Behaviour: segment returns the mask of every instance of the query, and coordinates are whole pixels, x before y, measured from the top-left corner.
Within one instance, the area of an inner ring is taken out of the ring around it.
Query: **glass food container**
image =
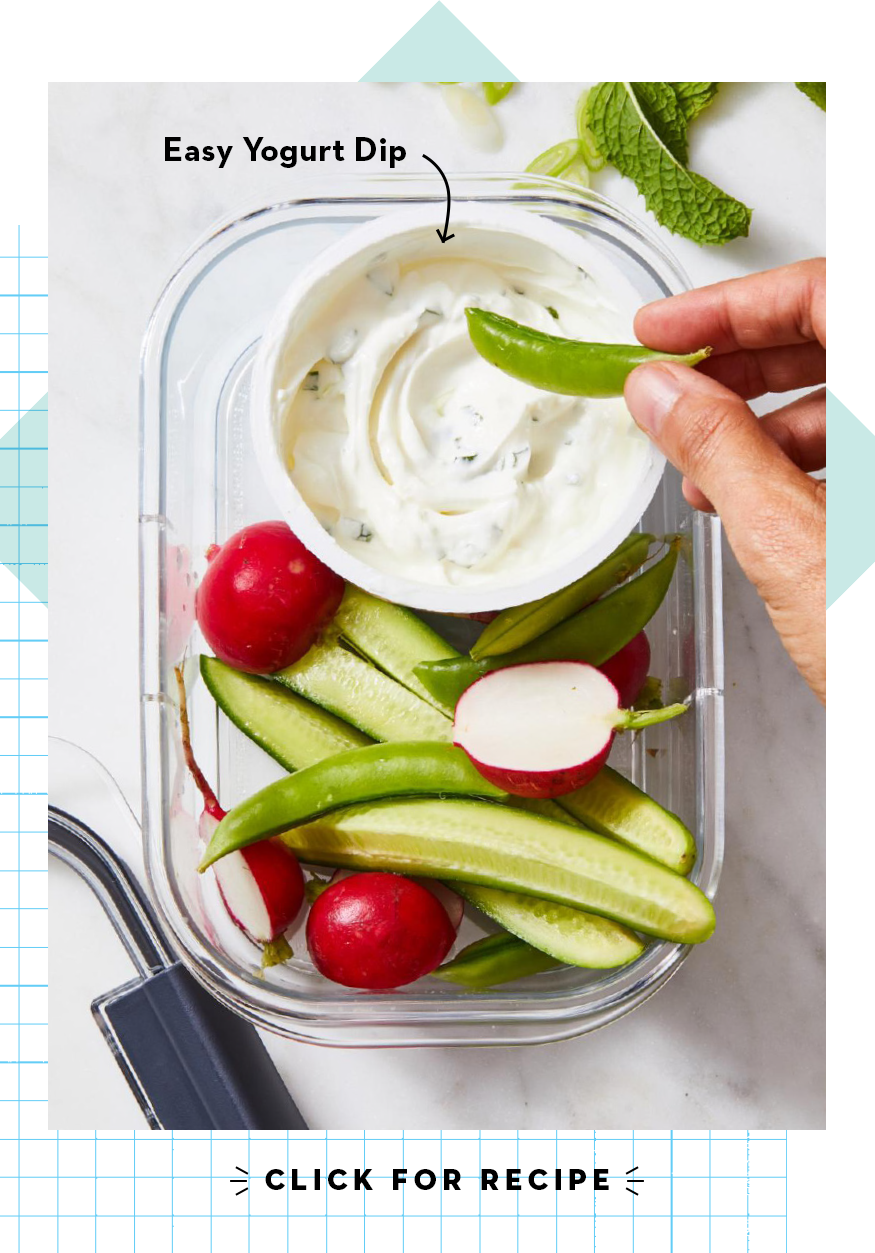
[[[141,359],[141,700],[145,853],[153,899],[185,962],[218,999],[260,1026],[298,1040],[340,1046],[539,1043],[569,1037],[603,1026],[645,1001],[677,970],[690,950],[677,944],[653,940],[638,961],[612,972],[565,967],[479,994],[431,978],[392,992],[359,992],[321,978],[308,961],[302,922],[290,937],[294,958],[261,974],[259,951],[227,918],[211,874],[197,875],[199,797],[183,766],[173,668],[185,657],[194,752],[226,809],[283,772],[220,713],[197,677],[196,655],[206,648],[194,620],[194,583],[205,567],[205,550],[246,524],[277,515],[261,479],[251,449],[248,404],[253,355],[273,309],[302,265],[355,225],[411,204],[435,203],[436,224],[445,204],[431,175],[393,175],[301,180],[296,198],[257,207],[219,225],[190,252],[164,290],[148,328]],[[723,701],[720,528],[716,518],[693,512],[682,498],[680,477],[669,467],[640,526],[656,534],[679,531],[685,540],[670,593],[649,628],[653,673],[663,679],[666,699],[692,698],[689,714],[635,736],[617,737],[611,764],[685,821],[697,836],[698,858],[691,878],[713,898],[723,856]],[[515,206],[585,235],[624,276],[643,303],[687,288],[686,276],[663,246],[627,212],[591,191],[536,175],[453,175],[453,200]],[[467,648],[476,627],[445,617],[431,620],[456,644]],[[465,917],[457,948],[484,933],[473,917]]]

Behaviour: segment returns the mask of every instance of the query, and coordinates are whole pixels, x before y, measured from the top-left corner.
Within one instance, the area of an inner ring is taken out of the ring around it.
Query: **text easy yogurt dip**
[[[431,211],[421,225],[349,252],[354,233],[348,235],[340,261],[277,316],[261,350],[276,457],[306,509],[334,544],[373,571],[415,585],[474,591],[519,586],[597,547],[619,522],[621,530],[590,564],[600,560],[637,521],[658,481],[663,462],[632,420],[622,399],[590,399],[551,394],[511,378],[481,358],[468,339],[465,306],[485,308],[547,333],[594,341],[635,342],[630,325],[636,302],[618,275],[597,276],[600,261],[572,231],[505,209],[476,222],[453,221],[454,239],[440,243]]]

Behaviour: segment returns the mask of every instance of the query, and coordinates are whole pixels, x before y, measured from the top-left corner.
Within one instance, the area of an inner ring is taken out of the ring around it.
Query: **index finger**
[[[642,308],[635,317],[634,330],[640,341],[647,346],[665,352],[680,354],[709,344],[715,354],[798,344],[815,340],[826,347],[826,314],[825,310],[826,264],[823,257],[740,278],[728,280],[655,302]]]

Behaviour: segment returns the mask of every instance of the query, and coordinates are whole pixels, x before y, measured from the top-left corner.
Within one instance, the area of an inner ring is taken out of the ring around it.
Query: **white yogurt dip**
[[[622,399],[588,399],[551,394],[509,377],[477,355],[466,330],[465,306],[482,307],[546,332],[584,340],[634,343],[630,321],[635,302],[622,302],[580,262],[580,241],[570,238],[567,254],[499,226],[453,224],[457,237],[442,245],[432,223],[359,252],[332,270],[273,332],[261,354],[270,360],[270,399],[277,450],[296,491],[327,534],[347,553],[378,571],[411,583],[472,590],[525,582],[591,548],[623,517],[648,476],[657,484],[652,447],[633,422]],[[624,527],[629,530],[641,513],[638,509]]]

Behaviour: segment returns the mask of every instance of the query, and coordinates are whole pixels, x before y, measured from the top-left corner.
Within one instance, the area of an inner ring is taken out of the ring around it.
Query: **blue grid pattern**
[[[0,1234],[6,1248],[25,1248],[143,1250],[179,1248],[187,1253],[221,1253],[256,1248],[261,1253],[374,1250],[384,1253],[425,1250],[488,1253],[592,1250],[599,1253],[774,1253],[786,1248],[787,1134],[771,1132],[422,1132],[255,1133],[39,1132],[34,1129],[20,1141],[21,1163],[17,1181],[3,1174],[0,1183],[16,1182],[21,1198],[20,1214]],[[518,1166],[525,1175],[535,1168],[549,1172],[544,1191],[481,1191],[480,1167],[503,1171]],[[372,1192],[315,1190],[314,1171],[371,1166]],[[460,1171],[460,1191],[418,1190],[412,1181],[420,1169],[440,1174],[443,1166]],[[272,1191],[263,1180],[267,1170],[298,1171],[299,1190]],[[590,1183],[594,1164],[607,1169],[609,1190],[595,1194]],[[586,1170],[588,1182],[575,1191],[567,1190],[570,1168]],[[404,1165],[409,1183],[393,1191],[392,1169]],[[626,1190],[626,1171],[637,1166],[637,1198]],[[250,1178],[247,1192],[231,1181],[244,1170]],[[562,1189],[553,1188],[553,1169],[562,1171]]]
[[[46,1116],[46,909],[47,611],[44,603],[47,571],[45,502],[46,498],[46,257],[23,251],[20,228],[11,237],[0,238],[0,598],[0,1163],[0,1248],[16,1248],[17,1219],[28,1196],[20,1172],[30,1150],[29,1136],[42,1134]],[[43,1155],[44,1170],[55,1160]]]

